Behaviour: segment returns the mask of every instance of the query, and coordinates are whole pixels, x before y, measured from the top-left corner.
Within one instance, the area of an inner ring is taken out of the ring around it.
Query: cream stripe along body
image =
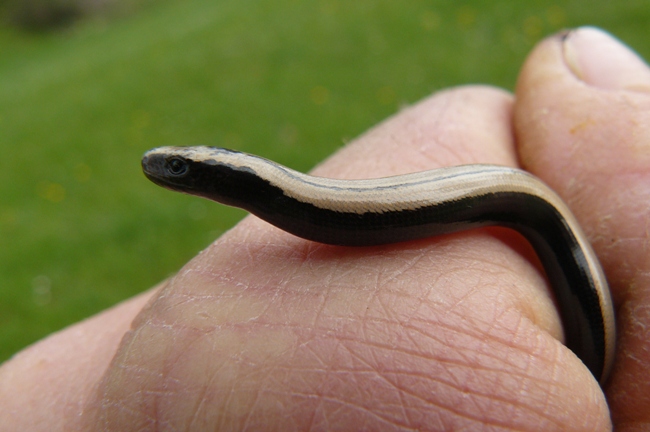
[[[164,147],[148,151],[141,162],[146,176],[155,183],[170,189],[207,198],[228,205],[239,207],[294,235],[322,243],[351,246],[364,246],[394,243],[486,226],[497,225],[515,229],[526,237],[535,249],[544,267],[555,294],[563,323],[566,344],[585,364],[602,384],[612,366],[615,343],[614,314],[607,282],[593,251],[574,217],[558,196],[537,178],[521,170],[492,165],[467,165],[370,180],[337,180],[306,175],[259,157],[225,149],[209,147]]]

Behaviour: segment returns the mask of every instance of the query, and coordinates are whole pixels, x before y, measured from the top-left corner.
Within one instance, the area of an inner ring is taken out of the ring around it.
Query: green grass
[[[650,57],[647,26],[650,16],[645,0],[559,2],[554,7],[545,1],[452,2],[372,0],[353,1],[167,0],[127,18],[108,22],[90,21],[60,33],[32,35],[0,28],[0,342],[0,362],[33,341],[144,290],[172,273],[243,216],[242,212],[162,190],[144,179],[138,163],[143,151],[155,146],[200,144],[221,145],[258,153],[303,171],[392,112],[441,88],[468,83],[488,83],[512,89],[521,63],[537,39],[562,28],[592,23],[613,32],[645,56]]]

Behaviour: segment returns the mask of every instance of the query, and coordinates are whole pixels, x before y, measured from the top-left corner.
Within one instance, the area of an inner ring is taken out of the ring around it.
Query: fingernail
[[[607,33],[594,27],[582,27],[565,34],[563,38],[563,53],[566,64],[577,78],[588,84],[599,88],[617,90],[628,90],[650,92],[650,68],[635,52]]]

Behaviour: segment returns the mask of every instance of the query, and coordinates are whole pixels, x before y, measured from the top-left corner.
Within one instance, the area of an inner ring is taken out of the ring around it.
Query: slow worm
[[[296,236],[322,243],[350,246],[363,246],[395,243],[492,225],[504,226],[520,232],[533,246],[544,268],[555,295],[564,329],[566,346],[576,354],[600,382],[604,382],[612,366],[615,344],[614,312],[608,286],[599,262],[572,213],[559,197],[539,179],[521,170],[493,165],[464,165],[398,176],[365,180],[339,180],[316,177],[300,173],[263,158],[235,151],[210,147],[164,147],[151,150],[144,155],[142,165],[145,175],[155,183],[169,189],[203,197],[231,206],[239,207]]]

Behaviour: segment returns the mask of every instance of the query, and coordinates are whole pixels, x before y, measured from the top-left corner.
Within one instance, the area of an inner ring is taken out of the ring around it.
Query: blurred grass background
[[[591,24],[612,32],[646,57],[650,58],[650,11],[645,0],[549,1],[448,1],[338,0],[159,0],[109,13],[79,13],[53,30],[42,24],[17,25],[16,13],[6,6],[0,31],[0,310],[0,361],[48,334],[147,289],[175,271],[243,216],[243,212],[166,191],[146,181],[138,166],[143,151],[159,145],[219,145],[256,153],[305,171],[346,142],[405,105],[445,87],[470,83],[487,83],[513,90],[518,70],[528,51],[543,37],[564,28]]]

